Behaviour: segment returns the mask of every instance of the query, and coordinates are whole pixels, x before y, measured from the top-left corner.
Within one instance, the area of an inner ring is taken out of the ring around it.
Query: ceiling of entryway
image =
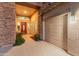
[[[55,4],[52,2],[27,2],[29,3],[25,2],[17,2],[16,5],[16,15],[22,16],[26,16],[30,17],[36,12],[34,11],[38,11],[36,10],[40,8],[42,11],[43,9],[43,13],[46,9],[47,8],[48,9],[50,5],[54,6],[51,4]]]
[[[29,17],[33,15],[33,13],[37,12],[36,11],[36,10],[37,9],[33,8],[27,6],[16,4],[16,15],[22,16],[26,16]]]

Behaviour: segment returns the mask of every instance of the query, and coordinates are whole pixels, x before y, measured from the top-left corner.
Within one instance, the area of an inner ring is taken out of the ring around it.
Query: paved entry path
[[[35,41],[29,37],[31,35],[25,35],[23,36],[25,39],[25,43],[24,44],[20,46],[16,46],[9,49],[7,52],[3,53],[3,55],[5,55],[8,56],[6,55],[11,56],[68,56],[70,55],[66,53],[63,49],[59,48],[52,44],[48,43],[44,41]]]

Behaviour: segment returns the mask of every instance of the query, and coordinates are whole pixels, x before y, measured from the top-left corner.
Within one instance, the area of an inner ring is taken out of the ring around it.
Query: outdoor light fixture
[[[75,12],[71,12],[70,15],[70,20],[69,18],[70,24],[72,24],[76,23],[76,19]]]
[[[20,23],[18,21],[18,25],[17,28],[19,32],[20,30]]]
[[[25,15],[27,12],[28,11],[24,11]]]
[[[20,26],[20,23],[18,21],[18,26]]]
[[[71,16],[70,19],[70,23],[72,24],[76,22],[75,17],[76,16]]]

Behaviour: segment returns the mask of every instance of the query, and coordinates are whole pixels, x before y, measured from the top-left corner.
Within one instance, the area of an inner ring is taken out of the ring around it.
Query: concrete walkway
[[[69,56],[69,54],[68,54],[62,49],[57,47],[52,44],[42,41],[35,41],[28,36],[30,35],[25,35],[23,36],[25,39],[25,43],[24,44],[20,46],[16,46],[9,49],[7,52],[3,53],[3,55],[10,56]]]

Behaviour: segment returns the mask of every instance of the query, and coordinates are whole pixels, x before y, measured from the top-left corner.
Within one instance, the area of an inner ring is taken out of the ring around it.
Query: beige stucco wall
[[[79,40],[79,3],[64,3],[62,4],[48,12],[49,13],[44,14],[44,15],[43,19],[46,20],[46,24],[45,28],[46,26],[45,30],[46,28],[45,34],[46,38],[45,36],[47,42],[48,41],[51,43],[55,44],[57,46],[62,48],[63,41],[62,43],[63,39],[61,38],[63,37],[62,32],[63,31],[62,28],[63,24],[62,26],[63,22],[62,24],[62,16],[63,18],[62,14],[67,13],[69,14],[67,15],[71,14],[67,12],[75,11],[75,15],[76,19],[75,17],[76,22],[74,23],[70,23],[70,20],[72,22],[70,19],[71,16],[68,16],[68,25],[67,23],[68,28],[67,26],[68,30],[67,28],[68,32],[67,30],[68,35],[66,36],[68,36],[67,39],[68,37],[67,42],[67,49],[68,53],[72,54],[73,55],[79,55],[79,42],[78,44]],[[47,31],[47,35],[46,33]]]
[[[79,55],[79,8],[74,11],[72,11],[69,15],[70,16],[68,21],[68,52],[74,55]],[[70,18],[72,13],[74,12],[74,15],[73,14],[74,18],[73,17],[72,18]],[[73,18],[73,19],[72,18]]]
[[[11,3],[5,2],[6,3],[1,2],[3,3],[0,2],[0,47],[4,46],[7,45],[5,46],[9,45],[13,45],[15,41],[16,37],[15,24],[15,3]]]
[[[31,16],[30,27],[30,34],[34,34],[38,33],[38,11],[36,12]]]

